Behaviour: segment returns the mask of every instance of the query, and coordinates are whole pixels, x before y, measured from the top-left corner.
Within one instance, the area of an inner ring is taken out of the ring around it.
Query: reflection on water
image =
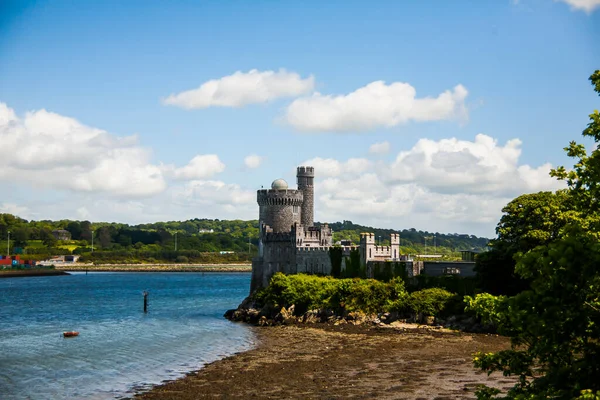
[[[178,377],[207,363],[230,354],[250,348],[255,337],[246,326],[229,322],[222,317],[225,310],[236,307],[248,293],[250,276],[246,273],[75,273],[69,276],[0,279],[0,391],[2,399],[40,399],[73,398],[104,399],[124,396],[136,389]],[[149,291],[149,307],[147,315],[143,313],[143,290]],[[80,336],[73,338],[63,338],[62,331],[79,330]]]

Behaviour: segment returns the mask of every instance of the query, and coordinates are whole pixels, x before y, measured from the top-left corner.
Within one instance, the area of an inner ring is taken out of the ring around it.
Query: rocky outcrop
[[[229,310],[223,316],[231,321],[242,322],[258,326],[328,323],[335,325],[349,324],[356,325],[371,325],[385,327],[405,327],[409,325],[434,329],[444,328],[476,333],[495,333],[495,327],[488,325],[483,325],[471,316],[465,315],[451,316],[445,319],[419,315],[404,319],[399,313],[389,312],[374,314],[367,314],[355,311],[343,313],[343,315],[338,315],[331,309],[319,309],[309,310],[303,313],[297,313],[296,306],[292,305],[288,308],[276,306],[272,304],[261,306],[249,297],[242,302],[238,308]]]

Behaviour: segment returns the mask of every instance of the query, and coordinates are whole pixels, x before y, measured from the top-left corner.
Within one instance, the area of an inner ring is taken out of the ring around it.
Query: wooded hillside
[[[94,261],[105,262],[141,261],[220,262],[248,261],[257,252],[258,236],[258,221],[199,219],[132,225],[117,223],[65,220],[53,220],[29,221],[10,214],[0,214],[0,238],[7,242],[9,230],[11,253],[19,253],[34,259],[42,259],[52,255],[81,254],[84,260],[90,260],[93,246]],[[474,248],[481,251],[487,244],[489,239],[463,234],[442,234],[412,229],[397,231],[375,228],[354,224],[350,221],[330,223],[334,233],[334,241],[351,240],[357,245],[361,232],[374,232],[381,240],[382,244],[389,244],[389,233],[400,232],[402,251],[413,254],[436,251],[443,254]],[[52,232],[61,229],[69,232],[70,240],[58,240]],[[0,244],[0,254],[7,252]]]

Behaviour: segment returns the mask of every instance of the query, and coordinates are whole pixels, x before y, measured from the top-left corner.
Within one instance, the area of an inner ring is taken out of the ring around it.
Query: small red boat
[[[79,332],[75,331],[66,331],[68,332],[63,332],[63,336],[66,337],[75,337],[79,335]]]

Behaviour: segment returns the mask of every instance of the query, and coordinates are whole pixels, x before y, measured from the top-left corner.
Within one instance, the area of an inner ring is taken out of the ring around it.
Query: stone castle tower
[[[286,274],[302,273],[330,275],[332,268],[329,251],[333,244],[333,233],[328,224],[324,223],[314,227],[314,168],[310,166],[298,166],[297,171],[297,189],[290,189],[284,179],[276,179],[272,184],[270,189],[257,190],[257,200],[259,207],[259,238],[258,255],[252,261],[251,293],[256,289],[267,286],[272,275],[279,271]],[[391,246],[376,246],[374,234],[361,234],[360,251],[362,264],[399,258],[399,236],[392,233]],[[343,249],[346,254],[357,246],[350,246]]]
[[[303,205],[301,211],[301,224],[306,227],[312,227],[314,224],[314,168],[301,166],[297,168],[297,182],[298,190],[302,191],[303,195]]]

